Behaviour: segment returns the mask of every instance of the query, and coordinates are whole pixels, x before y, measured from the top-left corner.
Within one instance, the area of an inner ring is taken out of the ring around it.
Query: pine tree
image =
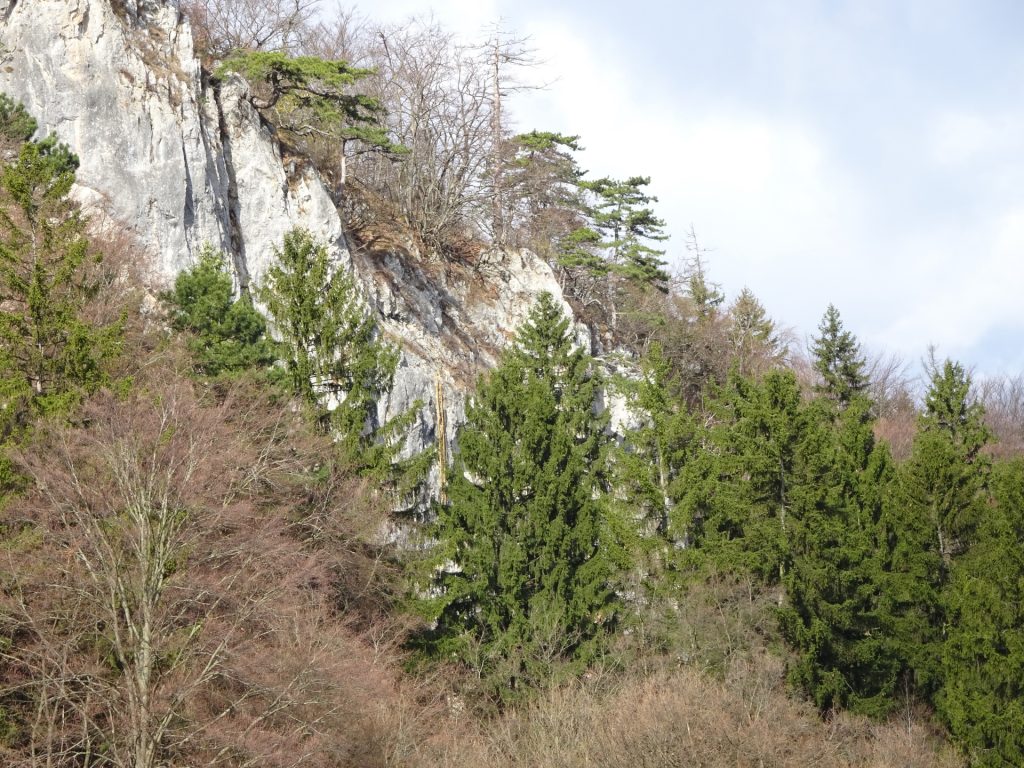
[[[191,334],[188,344],[198,372],[211,376],[253,369],[266,369],[277,360],[277,349],[268,337],[265,319],[255,308],[247,292],[235,299],[232,280],[224,255],[207,246],[201,252],[195,265],[177,276],[173,289],[162,296],[171,309],[171,327]]]
[[[327,142],[328,151],[337,152],[338,183],[346,184],[348,144],[357,144],[367,151],[402,154],[406,149],[392,142],[379,120],[383,108],[377,100],[365,94],[352,93],[352,86],[374,73],[371,69],[354,67],[343,61],[330,61],[312,56],[293,57],[278,51],[240,51],[228,56],[215,72],[218,79],[234,71],[242,75],[254,86],[253,105],[267,116],[275,126],[293,140],[301,141],[308,145]]]
[[[866,362],[861,353],[859,344],[852,333],[844,329],[838,310],[830,304],[819,326],[820,335],[812,340],[813,365],[822,380],[819,389],[844,407],[855,397],[865,392],[868,382],[865,371]]]
[[[21,103],[15,101],[5,94],[0,93],[0,162],[6,164],[15,159],[24,144],[31,140],[38,128],[38,124]]]
[[[567,136],[551,132],[533,131],[511,138],[509,151],[512,156],[503,175],[504,184],[508,187],[506,218],[519,239],[555,265],[561,260],[571,262],[574,258],[569,255],[575,247],[571,234],[583,226],[584,203],[579,185],[583,174],[573,154],[581,150],[578,136]]]
[[[669,276],[664,270],[663,251],[651,247],[647,242],[659,242],[668,238],[663,233],[665,222],[656,216],[649,206],[658,200],[646,194],[642,189],[650,184],[650,177],[633,177],[623,180],[614,180],[607,177],[581,183],[581,187],[594,195],[595,201],[591,211],[592,226],[602,237],[601,245],[606,254],[607,271],[640,285],[650,285],[665,291]]]
[[[437,653],[469,662],[505,696],[545,681],[560,663],[585,663],[593,657],[601,638],[614,623],[616,612],[608,557],[603,495],[606,442],[604,419],[593,414],[599,380],[591,358],[573,342],[569,321],[549,294],[542,294],[501,365],[484,381],[470,403],[448,489],[449,504],[440,508],[433,534],[439,544],[433,613],[437,626],[432,640]]]
[[[946,635],[942,657],[942,687],[936,703],[955,740],[969,756],[972,765],[998,767],[1024,765],[1024,463],[1019,459],[997,467],[992,478],[993,502],[979,522],[976,540],[955,568],[946,601]]]

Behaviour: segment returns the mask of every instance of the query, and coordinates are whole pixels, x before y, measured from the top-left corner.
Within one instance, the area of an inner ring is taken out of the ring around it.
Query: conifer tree
[[[625,390],[633,406],[643,413],[644,423],[626,435],[626,449],[616,455],[617,473],[616,485],[625,491],[627,501],[649,526],[664,537],[669,534],[670,514],[679,490],[678,480],[685,466],[696,451],[696,423],[684,405],[677,381],[673,378],[671,362],[665,358],[660,346],[655,342],[641,363],[641,375],[638,381],[626,383]]]
[[[793,521],[790,539],[790,566],[785,579],[787,601],[780,614],[783,634],[799,654],[790,671],[790,681],[805,689],[823,712],[841,707],[877,716],[891,708],[899,670],[876,610],[880,586],[875,534],[886,485],[891,482],[895,471],[885,445],[876,443],[869,414],[871,403],[864,398],[855,398],[841,412],[831,400],[817,399],[806,408],[806,430],[799,447],[802,478],[793,490]]]
[[[686,249],[689,255],[684,274],[685,290],[693,305],[698,321],[708,321],[714,319],[725,299],[719,285],[709,280],[707,276],[705,260],[706,250],[700,246],[695,229],[692,225],[686,236]]]
[[[391,458],[386,439],[382,444],[376,420],[376,403],[382,393],[390,389],[398,359],[398,351],[377,338],[376,326],[364,303],[351,273],[333,269],[325,246],[317,242],[307,230],[296,229],[286,234],[282,249],[276,251],[276,262],[267,272],[264,283],[258,290],[258,297],[264,302],[287,351],[286,361],[295,394],[305,400],[317,414],[322,427],[337,432],[343,455],[364,469],[372,466],[382,470]],[[327,402],[332,398],[338,402],[336,409],[328,410]],[[397,429],[405,424],[401,423],[388,425]]]
[[[91,249],[85,234],[85,223],[76,204],[68,198],[78,165],[78,158],[52,135],[37,141],[24,140],[35,132],[35,122],[22,110],[7,99],[0,104],[0,133],[14,144],[23,139],[15,159],[0,166],[0,408],[2,412],[0,434],[8,435],[32,415],[68,411],[83,394],[100,386],[108,380],[106,363],[118,352],[122,331],[120,322],[100,327],[85,317],[84,307],[100,288],[92,269],[102,258]]]
[[[238,51],[227,57],[217,70],[217,76],[222,77],[231,72],[239,72],[254,86],[253,105],[270,118],[273,124],[292,138],[302,140],[307,144],[326,141],[329,147],[337,149],[338,182],[344,186],[347,175],[347,148],[350,143],[358,144],[367,151],[402,153],[404,148],[392,142],[379,119],[383,109],[377,100],[364,94],[351,92],[352,86],[373,73],[371,69],[354,67],[343,61],[331,61],[312,56],[293,57],[279,51]]]
[[[965,552],[985,514],[989,463],[982,450],[989,439],[981,405],[972,400],[970,378],[961,365],[947,360],[941,367],[933,366],[930,386],[910,459],[903,465],[879,527],[883,569],[880,598],[880,613],[903,667],[904,682],[926,698],[935,693],[941,681],[940,661],[945,620],[943,598],[956,559]]]
[[[798,479],[797,447],[804,430],[799,385],[790,371],[771,371],[759,383],[734,372],[712,405],[715,422],[701,439],[707,447],[687,466],[680,503],[673,514],[677,535],[691,536],[700,550],[725,570],[756,574],[768,583],[778,583],[785,571],[788,558],[792,495]]]
[[[247,292],[235,299],[232,280],[223,254],[207,246],[201,252],[195,265],[177,276],[173,289],[162,298],[171,307],[171,328],[191,334],[188,345],[194,357],[197,370],[206,375],[213,376],[250,369],[266,369],[278,359],[275,346],[267,336],[266,321],[253,305]]]
[[[972,765],[998,767],[1024,764],[1024,462],[1018,459],[995,468],[992,480],[993,501],[978,525],[976,541],[955,567],[946,602],[946,633],[942,657],[942,687],[936,703],[954,738],[969,756]]]
[[[595,202],[590,212],[592,228],[602,236],[601,247],[606,251],[604,270],[640,285],[650,285],[665,291],[669,275],[664,270],[663,252],[647,244],[668,239],[663,233],[664,221],[656,216],[650,205],[658,200],[646,194],[642,189],[651,183],[649,177],[633,177],[623,180],[604,178],[582,182],[581,187],[594,195]]]
[[[583,226],[584,203],[579,185],[584,172],[578,166],[573,153],[580,151],[579,138],[540,130],[514,136],[510,142],[511,160],[502,177],[509,190],[507,197],[508,208],[507,217],[519,239],[554,264],[562,260],[573,261],[569,254],[576,246],[570,234]]]
[[[819,336],[812,339],[813,364],[822,381],[818,389],[844,407],[855,397],[861,394],[867,389],[868,382],[865,370],[866,364],[855,336],[844,328],[838,311],[835,306],[830,304],[819,326]]]
[[[15,159],[24,144],[31,140],[38,128],[38,124],[21,103],[12,99],[5,94],[0,93],[0,154],[0,162],[5,164]]]
[[[599,379],[591,359],[573,340],[570,324],[550,294],[542,294],[499,367],[484,381],[470,403],[448,489],[449,504],[439,508],[434,532],[438,545],[437,599],[432,606],[436,627],[433,646],[442,657],[454,656],[472,665],[504,695],[516,695],[523,687],[544,682],[560,662],[584,663],[593,657],[601,638],[616,618],[604,516],[605,419],[593,413]]]
[[[750,375],[760,371],[762,367],[779,363],[785,352],[774,322],[768,316],[764,307],[756,297],[748,288],[744,288],[729,308],[729,329],[728,334],[734,357],[741,373]]]

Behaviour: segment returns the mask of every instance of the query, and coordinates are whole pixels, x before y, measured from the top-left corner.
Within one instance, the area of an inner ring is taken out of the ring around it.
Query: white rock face
[[[76,195],[94,215],[104,215],[133,232],[150,255],[150,273],[155,281],[166,281],[191,264],[197,251],[206,243],[233,255],[240,282],[259,278],[286,230],[303,226],[327,242],[339,259],[346,260],[341,221],[326,189],[308,170],[287,177],[278,146],[246,100],[246,85],[238,78],[225,83],[218,91],[203,84],[189,26],[173,6],[154,0],[120,0],[124,10],[116,13],[109,0],[10,0],[0,7],[0,40],[6,53],[0,72],[0,89],[24,103],[46,132],[56,132],[81,158]]]
[[[215,88],[203,82],[189,27],[174,7],[161,0],[116,0],[116,12],[110,0],[0,0],[0,90],[23,102],[45,132],[55,132],[82,160],[75,192],[94,218],[106,218],[133,232],[148,255],[148,271],[154,283],[166,283],[191,264],[205,243],[232,255],[239,284],[259,281],[288,230],[302,226],[325,242],[340,268],[355,268],[379,317],[382,335],[401,347],[402,355],[392,393],[378,405],[381,423],[421,402],[422,408],[405,446],[407,456],[436,444],[437,392],[447,418],[449,445],[464,418],[465,398],[481,371],[493,366],[541,291],[551,292],[572,316],[549,266],[529,251],[487,251],[471,263],[446,261],[420,253],[407,241],[382,250],[358,246],[350,255],[342,222],[328,189],[313,169],[283,159],[280,147],[249,102],[246,83],[236,77]],[[579,342],[590,345],[584,328]]]

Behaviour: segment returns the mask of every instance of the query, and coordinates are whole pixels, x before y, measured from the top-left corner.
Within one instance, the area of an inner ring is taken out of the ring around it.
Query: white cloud
[[[1024,332],[1024,305],[1019,298],[1024,279],[1024,204],[993,215],[985,221],[964,228],[951,223],[934,231],[906,238],[899,245],[914,255],[885,276],[881,284],[886,286],[881,313],[890,318],[871,335],[872,346],[884,346],[911,357],[920,355],[929,343],[937,343],[940,353],[972,363],[979,362],[979,355],[990,356],[993,351],[980,349],[988,335],[998,329],[1019,328]]]
[[[974,159],[980,154],[991,150],[999,131],[991,121],[980,115],[961,112],[947,112],[936,117],[928,142],[929,153],[933,162],[939,165],[956,165],[968,162]]]

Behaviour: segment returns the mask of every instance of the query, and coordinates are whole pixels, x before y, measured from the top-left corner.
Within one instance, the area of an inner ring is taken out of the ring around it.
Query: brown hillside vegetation
[[[385,642],[383,554],[360,542],[354,522],[372,519],[359,484],[320,465],[329,448],[310,435],[288,402],[277,403],[242,383],[206,394],[181,373],[173,353],[162,353],[142,366],[130,396],[103,392],[86,404],[75,426],[45,423],[17,459],[34,488],[3,511],[3,527],[10,532],[0,551],[2,635],[9,639],[0,658],[3,706],[8,716],[2,751],[4,765],[386,765],[407,734],[401,720],[412,720]]]
[[[842,767],[899,768],[951,767],[961,765],[952,755],[937,752],[940,739],[927,728],[913,721],[876,726],[841,714],[828,723],[820,723],[809,709],[787,698],[776,688],[763,688],[753,680],[759,673],[748,671],[749,678],[721,683],[692,668],[682,668],[613,684],[598,694],[595,685],[578,684],[553,691],[532,705],[493,724],[470,745],[464,745],[457,758],[444,764],[455,766],[526,766],[546,768],[638,766],[644,768],[700,766],[707,768],[740,768],[830,766]]]

